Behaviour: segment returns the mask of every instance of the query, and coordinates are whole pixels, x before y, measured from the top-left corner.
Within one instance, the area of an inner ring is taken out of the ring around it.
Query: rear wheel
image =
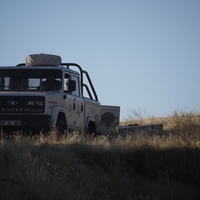
[[[90,122],[87,128],[87,131],[85,131],[89,134],[96,134],[95,122],[94,124],[94,122]]]

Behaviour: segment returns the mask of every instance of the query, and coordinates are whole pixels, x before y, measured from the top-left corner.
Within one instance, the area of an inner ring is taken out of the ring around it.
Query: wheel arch
[[[51,127],[56,127],[58,120],[62,120],[65,124],[66,128],[67,127],[67,123],[66,119],[68,118],[66,118],[65,109],[62,107],[55,106],[54,105],[53,110],[51,114]]]
[[[65,129],[67,129],[67,125],[65,113],[63,112],[58,112],[57,120],[56,121],[56,125],[57,125],[59,120],[63,121],[65,126]]]
[[[86,132],[91,133],[96,133],[96,128],[95,119],[90,117],[88,117],[87,122],[86,128]]]

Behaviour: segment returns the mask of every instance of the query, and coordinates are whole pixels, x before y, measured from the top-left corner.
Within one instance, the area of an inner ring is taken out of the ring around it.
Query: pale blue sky
[[[200,0],[100,0],[33,0],[0,0],[0,66],[6,66],[15,65],[24,61],[27,54],[40,53],[47,53],[61,55],[63,62],[74,62],[80,64],[90,75],[101,103],[111,105],[117,105],[121,107],[121,120],[125,119],[132,114],[132,110],[140,111],[146,116],[163,116],[171,115],[174,110],[179,111],[195,111],[200,112],[200,19]]]

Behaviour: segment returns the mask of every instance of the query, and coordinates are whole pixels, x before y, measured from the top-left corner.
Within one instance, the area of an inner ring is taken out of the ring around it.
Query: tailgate
[[[120,107],[118,106],[101,105],[101,133],[110,133],[116,130],[116,126],[120,125],[119,124],[120,111]]]

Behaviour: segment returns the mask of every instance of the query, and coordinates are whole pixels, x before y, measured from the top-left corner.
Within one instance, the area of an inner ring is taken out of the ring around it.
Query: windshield
[[[27,91],[31,90],[32,91],[36,90],[36,91],[40,90],[49,91],[47,90],[53,91],[60,90],[62,85],[62,71],[58,69],[15,69],[11,68],[13,69],[0,69],[0,91],[10,90],[15,91]]]

